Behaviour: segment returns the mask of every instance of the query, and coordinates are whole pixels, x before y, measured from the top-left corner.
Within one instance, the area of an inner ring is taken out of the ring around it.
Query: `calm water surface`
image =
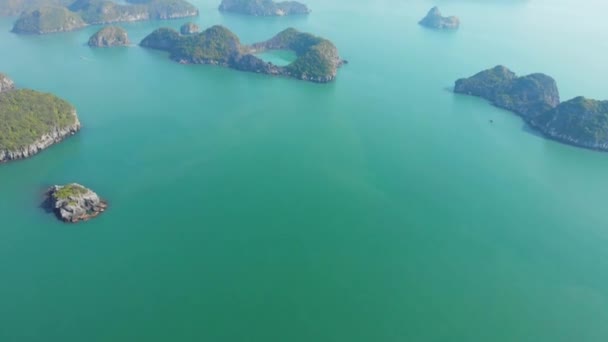
[[[290,26],[332,39],[350,64],[342,69],[335,84],[319,85],[207,66],[186,66],[171,62],[164,53],[136,47],[94,50],[84,45],[97,26],[71,33],[40,37],[11,35],[12,18],[0,19],[0,68],[24,87],[52,92],[74,103],[85,126],[80,134],[32,159],[0,166],[0,341],[115,341],[391,342],[416,341],[608,341],[608,218],[606,209],[608,155],[557,144],[531,133],[519,118],[475,98],[450,93],[454,80],[501,63],[522,74],[541,71],[556,77],[564,100],[579,95],[608,99],[606,3],[602,1],[346,0],[307,0],[314,13],[307,17],[257,18],[217,13],[218,0],[197,0],[202,15],[194,21],[203,28],[222,23],[248,43],[263,40]],[[63,225],[36,207],[45,186],[75,181],[88,185],[110,201],[111,209],[98,219],[78,226]],[[464,26],[456,33],[434,32],[415,24],[437,2],[445,14],[460,15]],[[135,43],[160,26],[179,27],[185,20],[124,25]]]

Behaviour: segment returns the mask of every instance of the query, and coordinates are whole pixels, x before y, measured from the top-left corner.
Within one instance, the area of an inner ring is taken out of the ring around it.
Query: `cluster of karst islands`
[[[144,48],[166,51],[171,60],[184,64],[209,64],[245,71],[292,78],[319,83],[331,82],[336,78],[339,68],[347,62],[340,57],[335,45],[327,39],[290,28],[265,41],[248,45],[242,44],[238,36],[224,26],[215,26],[202,30],[194,23],[186,23],[178,31],[170,28],[159,28],[147,36],[138,44]],[[498,66],[468,78],[457,80],[454,89],[455,93],[477,96],[488,100],[494,105],[511,111],[519,115],[532,127],[550,139],[585,148],[608,151],[608,101],[598,101],[579,97],[561,103],[556,82],[550,77],[540,73],[519,77],[505,67]],[[129,0],[119,3],[108,0],[13,0],[0,3],[0,15],[19,15],[12,30],[17,34],[47,34],[77,30],[90,25],[104,25],[145,20],[187,18],[200,14],[196,7],[184,0]],[[28,158],[78,132],[81,126],[75,107],[54,95],[27,89],[17,89],[10,78],[0,73],[0,163]],[[107,203],[92,191],[79,184],[70,184],[63,186],[53,186],[47,192],[45,206],[54,212],[58,218],[66,222],[86,221],[107,210]],[[277,2],[270,0],[223,0],[219,6],[220,11],[259,16],[307,15],[312,12],[306,5],[293,1]],[[127,31],[114,25],[103,27],[89,39],[88,45],[97,49],[132,45]],[[430,29],[455,31],[460,27],[460,19],[454,16],[444,17],[438,8],[434,6],[418,24]],[[296,60],[285,66],[278,66],[260,59],[255,55],[269,50],[292,50],[296,56]]]

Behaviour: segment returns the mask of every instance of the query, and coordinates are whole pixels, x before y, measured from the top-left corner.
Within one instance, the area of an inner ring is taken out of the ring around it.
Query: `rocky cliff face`
[[[64,140],[65,139],[75,134],[80,130],[81,126],[75,111],[73,113],[75,120],[74,124],[60,128],[55,128],[49,132],[43,134],[33,143],[26,146],[11,150],[5,149],[0,149],[0,163],[3,163],[27,158],[37,154],[49,147]]]
[[[102,213],[107,209],[107,203],[103,200],[93,191],[78,184],[74,183],[63,186],[54,186],[49,189],[47,193],[48,197],[46,204],[56,215],[61,220],[70,223],[76,223],[82,221],[86,221],[97,216]]]
[[[428,12],[427,16],[420,21],[419,24],[426,27],[437,29],[442,29],[453,30],[458,29],[460,25],[460,21],[458,17],[453,16],[447,17],[443,17],[438,7],[434,7]]]
[[[201,32],[199,26],[193,23],[186,23],[180,27],[180,33],[183,35],[189,35]]]
[[[0,73],[0,163],[22,159],[30,157],[78,132],[81,126],[76,111],[69,103],[52,95],[29,90],[15,90],[13,81],[4,75]]]
[[[14,82],[9,78],[5,75],[0,73],[0,93],[3,92],[9,91],[14,89]]]
[[[495,105],[502,108],[516,112],[525,118],[533,117],[557,106],[560,102],[559,92],[555,80],[547,75],[541,74],[534,74],[522,77],[518,77],[512,72],[504,66],[497,66],[495,68],[483,71],[469,78],[463,79],[456,81],[454,91],[460,93],[481,97],[490,101]]]
[[[309,14],[311,12],[306,5],[295,1],[291,1],[275,2],[271,0],[223,0],[219,8],[222,11],[258,16],[276,16],[299,15]]]
[[[88,45],[92,47],[107,47],[126,46],[130,44],[130,42],[127,31],[119,27],[114,26],[110,26],[102,29],[93,35],[88,41]]]

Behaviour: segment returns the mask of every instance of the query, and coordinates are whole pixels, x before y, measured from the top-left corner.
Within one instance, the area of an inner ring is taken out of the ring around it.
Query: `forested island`
[[[64,2],[49,0],[49,2],[39,1],[43,5],[24,11],[14,25],[13,32],[24,34],[45,34],[70,31],[84,27],[88,25],[117,23],[159,19],[171,19],[198,16],[198,9],[184,0],[127,0],[128,4],[121,4],[107,0],[75,0],[68,4]]]
[[[600,101],[579,97],[561,103],[558,89],[555,80],[547,75],[538,73],[520,77],[504,66],[499,66],[483,71],[471,77],[456,81],[454,92],[481,97],[490,101],[496,106],[509,110],[519,115],[531,126],[549,138],[572,145],[593,149],[608,151],[608,101]]]
[[[295,1],[288,1],[276,2],[272,0],[223,0],[219,7],[220,11],[230,12],[258,16],[276,16],[299,15],[309,14],[311,12],[306,5]]]
[[[80,130],[80,124],[76,111],[71,104],[53,95],[26,89],[17,90],[13,87],[13,82],[4,75],[0,74],[0,163],[26,158],[32,156],[74,134]]]
[[[340,58],[337,49],[333,43],[326,39],[306,33],[302,33],[292,28],[283,31],[268,41],[254,44],[250,46],[242,45],[238,37],[224,26],[214,26],[200,33],[189,35],[182,35],[171,28],[162,28],[155,31],[142,40],[141,46],[170,52],[171,59],[184,64],[210,64],[233,68],[238,70],[275,75],[285,76],[318,83],[330,82],[336,78],[338,69],[346,62]],[[264,61],[254,55],[267,50],[290,50],[296,53],[297,59],[289,65],[282,67]]]

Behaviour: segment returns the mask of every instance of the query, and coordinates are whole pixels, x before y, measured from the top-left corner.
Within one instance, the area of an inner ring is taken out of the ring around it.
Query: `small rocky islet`
[[[242,45],[238,37],[224,26],[214,26],[200,33],[191,35],[182,35],[178,32],[169,28],[162,28],[155,31],[143,39],[139,45],[147,48],[168,51],[171,59],[183,64],[209,64],[222,66],[244,71],[284,76],[319,83],[326,83],[336,79],[338,68],[347,62],[339,57],[338,51],[334,44],[326,39],[309,34],[300,32],[292,28],[284,30],[268,41],[258,43],[251,45]],[[296,52],[297,58],[292,64],[282,67],[262,60],[254,55],[268,50],[290,50]]]
[[[309,14],[311,11],[306,5],[296,1],[288,1],[276,2],[272,0],[223,0],[219,7],[220,11],[236,13],[257,16],[278,16],[301,15]]]
[[[121,4],[107,0],[77,0],[68,2],[56,1],[38,1],[40,7],[29,7],[22,13],[15,23],[12,31],[19,34],[49,34],[76,30],[91,25],[111,24],[113,23],[184,18],[197,16],[199,12],[197,8],[185,0],[126,0],[127,4]]]
[[[608,151],[608,101],[601,101],[578,97],[561,103],[557,84],[554,79],[547,75],[539,73],[519,77],[507,68],[503,66],[497,66],[491,69],[483,71],[469,78],[457,80],[454,89],[456,93],[471,95],[486,99],[496,106],[513,112],[519,115],[532,127],[548,138],[575,146],[598,150]]]
[[[195,34],[200,32],[200,27],[197,25],[193,23],[186,23],[180,27],[180,33],[183,35],[188,35]]]
[[[128,46],[130,42],[127,31],[122,28],[115,26],[109,26],[103,28],[90,37],[88,44],[91,47],[111,47]]]
[[[50,188],[46,193],[46,199],[43,206],[54,213],[62,221],[68,223],[76,223],[89,220],[96,217],[107,210],[108,205],[106,201],[101,198],[93,191],[77,183],[60,186],[56,185]]]
[[[433,7],[428,13],[419,23],[421,25],[430,28],[442,30],[457,30],[460,26],[460,19],[455,16],[444,17],[438,7]]]
[[[13,82],[7,76],[0,74],[0,124],[0,163],[22,159],[30,157],[59,142],[77,133],[81,126],[75,109],[70,103],[51,94],[39,92],[27,89],[15,89]]]

